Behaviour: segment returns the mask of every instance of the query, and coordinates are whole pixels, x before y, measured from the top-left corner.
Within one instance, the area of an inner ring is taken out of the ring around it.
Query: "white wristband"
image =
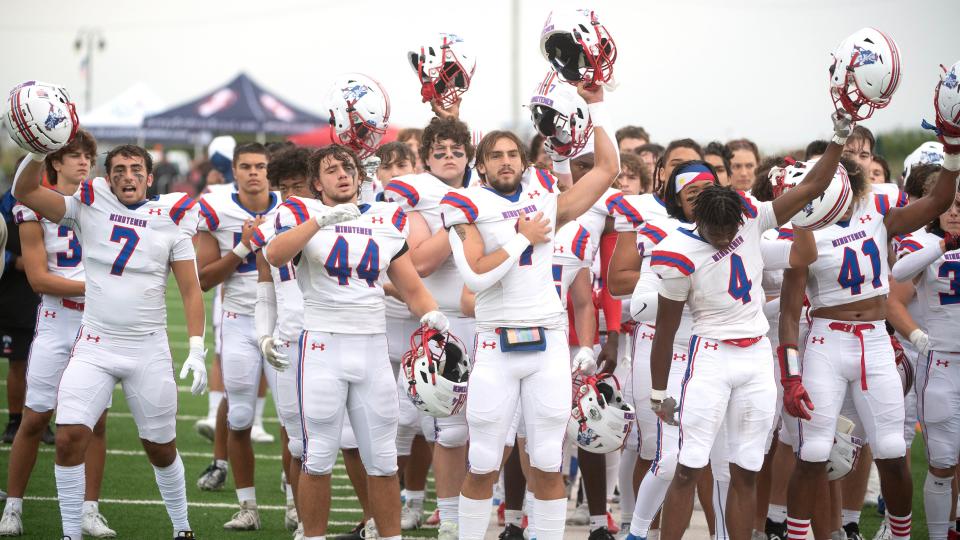
[[[246,246],[241,242],[234,247],[232,251],[235,255],[241,259],[245,258],[251,253],[251,249]]]
[[[955,172],[960,170],[960,154],[945,154],[942,164],[942,168],[949,171]]]
[[[832,142],[841,146],[845,145],[847,138],[848,137],[843,137],[837,134],[833,134],[835,135],[832,138]]]
[[[204,338],[201,336],[189,336],[189,346],[190,350],[204,350]]]
[[[600,127],[607,131],[609,135],[613,133],[608,127],[611,125],[607,109],[602,101],[588,104],[588,109],[592,123],[596,127]]]
[[[512,258],[519,257],[527,247],[531,245],[530,240],[522,234],[518,234],[502,246],[502,249]]]
[[[662,401],[667,398],[667,394],[666,390],[662,390],[652,389],[650,399],[653,401]]]
[[[566,159],[562,161],[553,161],[553,169],[554,173],[559,174],[571,174],[570,159]]]

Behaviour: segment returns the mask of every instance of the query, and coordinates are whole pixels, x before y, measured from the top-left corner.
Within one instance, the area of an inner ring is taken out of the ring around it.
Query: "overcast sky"
[[[35,79],[66,85],[83,111],[84,84],[73,42],[80,28],[99,28],[107,47],[94,58],[94,107],[138,81],[146,82],[171,105],[192,99],[245,71],[266,88],[311,111],[325,111],[324,97],[337,74],[358,70],[379,79],[391,96],[393,125],[420,126],[430,118],[429,106],[420,103],[418,82],[404,55],[433,32],[450,31],[466,38],[479,59],[475,77],[463,105],[461,118],[482,131],[509,126],[514,115],[511,99],[511,1],[505,0],[418,2],[272,0],[257,2],[219,0],[143,2],[107,0],[48,0],[41,9],[26,2],[7,3],[0,21],[0,88],[5,90],[24,80]],[[900,46],[903,63],[902,83],[891,105],[865,124],[875,131],[918,126],[922,117],[932,118],[932,96],[941,63],[949,65],[960,59],[960,37],[955,26],[960,17],[959,0],[699,0],[588,2],[519,0],[519,89],[524,103],[548,68],[539,51],[539,33],[550,9],[592,6],[615,39],[620,53],[614,70],[619,87],[607,97],[618,125],[632,123],[644,126],[659,143],[687,135],[702,141],[748,136],[768,150],[799,146],[830,132],[828,82],[830,53],[843,37],[862,27],[875,26],[893,36]],[[526,111],[522,111],[523,129],[529,131]]]

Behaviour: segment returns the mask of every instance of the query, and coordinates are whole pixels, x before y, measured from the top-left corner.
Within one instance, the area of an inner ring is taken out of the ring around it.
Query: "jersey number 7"
[[[139,243],[140,237],[134,229],[127,227],[118,225],[114,225],[109,241],[123,244],[113,264],[111,270],[111,275],[121,276],[133,252]]]

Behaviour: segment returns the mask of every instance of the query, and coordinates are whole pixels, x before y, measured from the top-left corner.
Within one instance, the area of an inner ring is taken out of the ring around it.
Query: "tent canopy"
[[[295,106],[263,88],[242,72],[227,84],[189,102],[144,118],[144,128],[184,129],[194,131],[277,134],[286,135],[304,132],[328,124],[324,119]]]
[[[195,137],[185,130],[157,129],[145,129],[141,127],[145,116],[161,111],[166,107],[163,101],[149,86],[142,82],[138,82],[89,113],[81,114],[81,125],[98,139],[103,140],[128,141],[132,139],[172,142],[184,142],[193,141]]]

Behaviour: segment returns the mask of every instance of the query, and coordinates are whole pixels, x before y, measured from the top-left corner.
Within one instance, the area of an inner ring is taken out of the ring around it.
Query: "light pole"
[[[83,73],[85,80],[85,95],[84,106],[85,112],[90,112],[92,105],[93,58],[95,51],[103,51],[106,45],[106,42],[102,32],[99,28],[81,28],[78,33],[74,43],[74,47],[76,51],[84,55],[82,61]]]

